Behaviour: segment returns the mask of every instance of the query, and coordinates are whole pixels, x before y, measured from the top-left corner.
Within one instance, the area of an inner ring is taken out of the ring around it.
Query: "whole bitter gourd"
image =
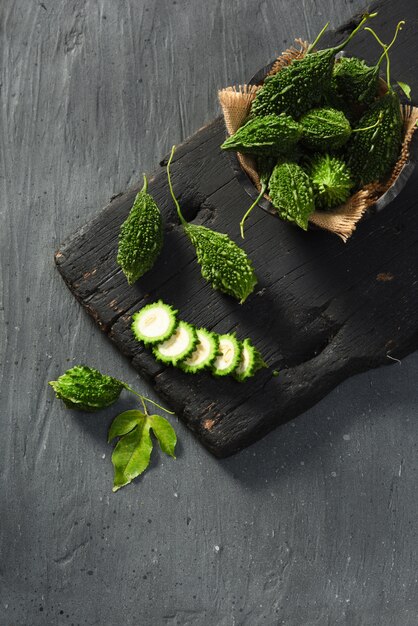
[[[273,170],[269,182],[269,193],[271,201],[273,205],[282,219],[293,222],[305,230],[308,228],[308,220],[309,216],[314,210],[314,196],[312,186],[309,177],[301,166],[293,162],[284,162],[278,164]]]
[[[316,151],[325,152],[341,148],[349,139],[351,135],[351,127],[348,120],[342,111],[329,107],[311,109],[300,118],[300,122],[302,129],[302,142],[309,148]]]
[[[379,88],[379,72],[382,56],[378,63],[374,66],[368,66],[363,60],[356,57],[343,57],[336,61],[333,72],[333,86],[337,94],[345,101],[351,104],[359,104],[368,106],[374,101],[378,94]]]
[[[390,60],[387,52],[393,44],[404,22],[399,22],[392,42],[387,46],[383,44],[387,63],[387,80],[388,90],[386,94],[374,102],[368,110],[359,121],[359,126],[370,128],[354,134],[347,148],[347,162],[352,172],[356,185],[360,187],[383,178],[395,164],[399,156],[402,140],[403,121],[400,108],[400,100],[390,83]],[[380,40],[371,29],[367,29],[374,34],[381,44]]]
[[[347,201],[348,200],[353,184],[350,171],[345,161],[335,156],[331,156],[327,153],[313,158],[306,171],[310,177],[313,188],[315,200],[315,207],[326,209],[332,208]]]
[[[263,117],[251,118],[232,135],[226,139],[221,148],[225,150],[231,150],[258,155],[270,155],[277,156],[288,153],[297,143],[301,135],[301,130],[300,126],[293,118],[286,114],[276,115],[272,114]]]
[[[175,149],[174,145],[167,166],[167,175],[171,196],[176,207],[179,219],[185,231],[196,251],[197,260],[200,265],[202,277],[211,284],[213,288],[237,298],[242,304],[252,292],[257,282],[252,264],[245,251],[241,248],[226,235],[212,230],[204,226],[191,224],[184,219],[180,207],[173,190],[170,173],[170,167]]]
[[[134,203],[127,218],[122,225],[120,231],[117,257],[117,261],[130,284],[132,284],[153,267],[163,245],[163,228],[160,210],[151,195],[147,193],[147,179],[144,174],[144,185],[140,192],[136,195]]]
[[[251,115],[256,116],[262,116],[272,114],[286,113],[297,119],[301,115],[319,102],[331,83],[334,62],[336,54],[345,47],[367,20],[376,14],[366,14],[358,25],[342,44],[335,47],[314,52],[316,45],[328,25],[326,25],[309,49],[303,58],[294,60],[275,74],[266,78],[263,85],[257,92],[251,107]]]
[[[69,408],[89,412],[94,412],[109,406],[115,402],[119,397],[121,392],[126,385],[122,382],[112,377],[105,375],[93,368],[82,365],[78,365],[68,370],[55,381],[48,382],[53,388],[56,394],[56,397],[64,401],[65,405]]]

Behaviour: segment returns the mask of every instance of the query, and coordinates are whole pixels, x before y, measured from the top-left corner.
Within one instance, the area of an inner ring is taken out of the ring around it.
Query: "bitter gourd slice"
[[[351,177],[351,173],[345,161],[337,157],[325,154],[314,157],[307,168],[307,172],[310,177],[312,183],[315,199],[315,207],[327,209],[331,208],[343,203],[349,198],[351,190],[354,184]]]
[[[267,366],[259,352],[251,342],[251,340],[247,338],[242,343],[242,351],[240,360],[233,373],[234,376],[240,383],[255,375],[258,370]]]
[[[121,226],[118,245],[117,261],[130,284],[132,284],[153,267],[163,245],[163,228],[160,210],[151,195],[147,193],[147,179],[144,174],[144,185],[140,192],[136,195],[134,203],[127,218]]]
[[[284,162],[275,166],[269,181],[269,189],[271,201],[273,205],[282,219],[293,222],[305,230],[308,228],[308,220],[309,216],[314,210],[314,195],[310,179],[302,167],[295,163],[289,162]]]
[[[137,340],[142,342],[147,345],[156,344],[163,342],[171,336],[176,329],[178,324],[177,316],[177,311],[160,300],[157,302],[147,305],[133,315],[132,330]]]
[[[321,152],[339,149],[348,141],[351,135],[351,127],[348,120],[342,111],[329,107],[321,107],[309,111],[302,116],[300,120],[302,131],[303,143],[310,149]]]
[[[297,143],[301,135],[301,129],[299,124],[293,118],[286,114],[276,115],[273,114],[262,117],[251,118],[232,135],[226,139],[221,148],[225,150],[231,150],[258,155],[272,155],[276,156],[287,154]]]
[[[217,289],[236,298],[243,303],[253,290],[257,282],[252,264],[245,251],[241,248],[226,235],[212,230],[203,226],[188,223],[184,218],[181,212],[180,206],[174,194],[170,173],[170,167],[175,149],[174,145],[167,166],[167,174],[169,187],[172,198],[177,210],[178,216],[185,231],[196,251],[197,260],[201,267],[202,277],[210,283],[214,289]]]
[[[160,361],[166,364],[175,365],[190,355],[194,351],[198,341],[195,327],[183,321],[180,321],[174,333],[167,339],[163,342],[156,345],[153,349],[154,356]]]
[[[338,46],[324,50],[314,51],[316,45],[328,25],[324,27],[303,58],[294,60],[275,74],[266,78],[262,87],[257,91],[256,96],[251,106],[251,116],[262,116],[272,114],[286,113],[296,119],[319,102],[331,83],[334,62],[336,54],[345,47],[367,20],[377,14],[366,14],[344,42]]]
[[[237,366],[241,358],[242,346],[241,342],[238,341],[234,334],[224,334],[219,336],[219,353],[212,366],[212,373],[216,376],[223,377],[233,372]]]
[[[188,373],[195,373],[211,366],[218,354],[219,339],[217,335],[203,328],[198,328],[196,331],[198,343],[191,355],[179,363],[179,367],[184,371]]]

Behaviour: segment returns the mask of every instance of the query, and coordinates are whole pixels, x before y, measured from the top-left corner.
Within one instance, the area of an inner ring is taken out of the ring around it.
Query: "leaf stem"
[[[172,183],[171,181],[170,168],[176,147],[177,146],[173,145],[169,159],[167,163],[167,175],[169,188],[171,196],[176,207],[177,213],[179,218],[182,225],[186,225],[187,221],[184,218],[181,211],[180,206],[174,194]]]
[[[377,65],[379,67],[384,57],[386,57],[387,62],[386,75],[386,80],[389,90],[391,90],[390,77],[390,58],[388,54],[389,50],[394,44],[397,38],[399,32],[402,28],[406,21],[402,20],[397,24],[394,36],[389,44],[385,44],[379,37],[374,30],[369,27],[364,28],[373,35],[379,44],[383,49],[383,53],[379,59]]]
[[[173,415],[176,414],[172,411],[166,409],[156,402],[141,394],[137,392],[128,385],[129,384],[124,383],[124,385],[125,389],[131,392],[138,397],[139,397],[141,401],[144,408],[144,413],[148,414],[146,407],[144,403],[144,402],[148,402],[164,411],[169,414]]]
[[[378,126],[381,122],[383,118],[383,112],[381,111],[377,120],[375,123],[367,127],[353,129],[352,132],[358,132],[367,131],[372,129]]]
[[[244,239],[244,224],[246,220],[247,219],[254,208],[259,202],[262,198],[267,188],[267,183],[262,181],[261,185],[261,189],[259,195],[251,205],[244,215],[241,221],[240,222],[240,231],[242,239]]]
[[[328,27],[330,23],[331,22],[327,22],[323,28],[321,30],[315,39],[313,43],[309,46],[307,51],[306,54],[308,54],[314,49],[317,44]]]
[[[145,193],[147,192],[148,186],[148,181],[145,173],[143,173],[143,178],[144,182],[143,187],[141,191]]]
[[[377,16],[377,12],[373,13],[370,13],[372,14],[367,13],[363,15],[361,20],[359,23],[344,41],[338,46],[334,47],[335,52],[338,52],[345,48],[347,45],[355,35],[361,28],[365,22],[376,16]]]

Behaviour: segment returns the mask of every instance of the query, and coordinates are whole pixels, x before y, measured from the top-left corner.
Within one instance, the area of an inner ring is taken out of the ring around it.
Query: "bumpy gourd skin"
[[[350,103],[357,103],[368,106],[374,101],[378,94],[379,88],[379,65],[371,67],[366,64],[363,60],[355,57],[343,57],[335,63],[333,73],[333,85],[338,95]]]
[[[121,381],[101,373],[93,368],[85,366],[75,366],[66,372],[56,380],[49,383],[53,388],[56,394],[57,398],[62,399],[68,408],[91,412],[96,411],[111,405],[117,400],[122,390],[126,386]]]
[[[231,136],[222,144],[221,148],[225,150],[235,150],[244,153],[250,153],[258,155],[279,155],[287,153],[294,148],[301,135],[301,129],[299,124],[291,117],[285,114],[277,115],[272,114],[262,117],[252,118],[239,128],[235,134]]]
[[[315,108],[302,116],[300,120],[302,131],[303,143],[309,148],[316,151],[325,152],[339,149],[347,142],[351,134],[351,127],[349,122],[343,112],[330,107]]]
[[[295,223],[306,231],[308,227],[308,217],[314,210],[314,196],[312,186],[309,177],[300,166],[292,162],[284,162],[275,167],[270,178],[269,185],[270,197],[273,205],[281,218]]]
[[[395,164],[398,158],[402,141],[402,131],[403,123],[400,108],[399,98],[395,92],[390,90],[381,98],[376,101],[360,120],[358,126],[362,128],[376,125],[375,127],[365,131],[354,133],[347,148],[348,163],[357,186],[360,187],[383,178]]]
[[[137,281],[140,277],[152,268],[161,250],[163,243],[163,227],[160,211],[152,196],[146,192],[147,183],[145,178],[144,187],[137,195],[128,217],[122,225],[120,230],[117,262],[121,267],[130,285]]]
[[[320,102],[323,93],[331,82],[335,53],[335,49],[325,49],[312,54],[308,54],[301,59],[297,59],[274,75],[266,78],[263,85],[258,91],[251,107],[251,115],[256,116],[262,116],[284,112],[293,117],[297,118],[316,104]]]
[[[235,244],[227,235],[214,231],[203,226],[185,223],[184,229],[196,251],[198,263],[200,264],[202,277],[211,283],[212,287],[233,296],[243,303],[253,290],[257,282],[252,265],[244,250]]]
[[[329,209],[345,202],[349,198],[353,183],[350,171],[345,161],[337,157],[325,154],[314,157],[308,167],[307,172],[311,180],[314,192],[316,208]]]

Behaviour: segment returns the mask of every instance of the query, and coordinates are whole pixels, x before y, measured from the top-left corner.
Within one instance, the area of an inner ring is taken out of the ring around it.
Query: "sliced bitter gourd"
[[[132,330],[137,340],[143,342],[147,345],[161,343],[170,337],[176,329],[178,322],[176,315],[177,311],[160,300],[157,302],[147,305],[133,315]]]
[[[258,370],[267,366],[258,350],[252,345],[251,341],[247,338],[242,343],[242,351],[240,360],[236,368],[233,373],[234,377],[240,382],[243,382],[254,375]]]
[[[234,334],[225,334],[223,335],[219,335],[219,352],[212,366],[212,373],[216,376],[226,376],[234,371],[240,361],[242,349],[242,345],[236,338]]]
[[[217,335],[203,328],[197,329],[196,330],[198,342],[192,354],[183,361],[179,363],[179,367],[184,371],[188,373],[196,373],[210,366],[211,366],[218,354],[219,339]]]
[[[166,364],[175,365],[189,356],[194,351],[198,341],[195,327],[183,321],[180,321],[174,333],[169,338],[155,346],[153,350],[155,357],[160,361]]]

